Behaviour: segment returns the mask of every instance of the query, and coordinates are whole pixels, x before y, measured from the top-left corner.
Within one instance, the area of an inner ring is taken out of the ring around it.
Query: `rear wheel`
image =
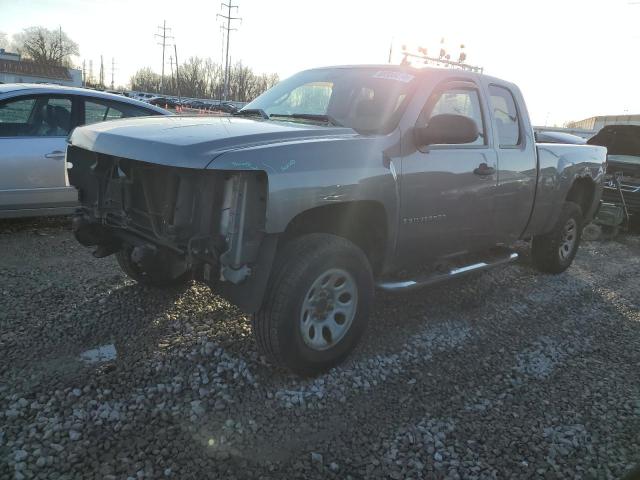
[[[580,208],[575,202],[565,202],[560,215],[552,231],[546,234],[533,237],[531,255],[533,264],[538,270],[549,273],[560,273],[566,270],[571,264],[577,252],[582,232],[582,213]]]
[[[167,287],[185,284],[191,279],[191,272],[187,271],[177,275],[171,272],[169,261],[163,261],[159,258],[155,265],[154,271],[147,271],[138,263],[132,258],[133,247],[126,247],[114,254],[121,269],[126,275],[139,283],[150,286],[159,287]]]
[[[259,348],[275,363],[284,366],[301,375],[310,375],[326,370],[343,360],[355,346],[365,329],[373,296],[373,281],[371,269],[367,258],[359,248],[346,239],[328,234],[308,234],[293,240],[282,249],[276,261],[264,303],[259,312],[254,315],[253,328]]]

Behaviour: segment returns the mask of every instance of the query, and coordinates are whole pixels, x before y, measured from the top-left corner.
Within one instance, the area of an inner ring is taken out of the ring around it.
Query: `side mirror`
[[[416,127],[414,130],[414,139],[417,146],[425,146],[435,144],[466,144],[474,142],[479,136],[478,126],[474,120],[466,116],[453,114],[441,114],[433,116],[425,127]]]

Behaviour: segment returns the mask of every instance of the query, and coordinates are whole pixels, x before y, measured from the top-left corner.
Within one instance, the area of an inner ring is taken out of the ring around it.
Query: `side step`
[[[510,263],[518,259],[518,254],[513,252],[510,252],[499,255],[493,256],[489,259],[468,265],[453,268],[447,272],[430,272],[416,277],[412,279],[394,280],[381,280],[376,285],[379,289],[389,292],[404,292],[413,290],[438,283],[449,279],[461,277],[470,273],[489,269],[499,265]]]

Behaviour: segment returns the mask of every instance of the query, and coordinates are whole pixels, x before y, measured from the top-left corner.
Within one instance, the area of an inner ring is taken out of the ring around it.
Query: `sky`
[[[413,51],[421,46],[434,53],[439,50],[441,37],[453,57],[457,58],[460,44],[464,44],[468,63],[483,66],[485,73],[517,83],[523,92],[535,125],[561,125],[566,121],[607,114],[640,114],[640,0],[547,0],[531,1],[509,0],[396,0],[392,1],[360,0],[232,0],[242,21],[231,34],[230,56],[233,62],[240,61],[260,73],[278,73],[282,79],[303,69],[319,66],[346,64],[387,63],[391,44],[394,52],[392,63],[400,63],[402,45]],[[136,69],[147,66],[160,73],[163,51],[154,35],[165,19],[175,41],[180,62],[191,56],[211,57],[218,61],[222,59],[222,35],[216,13],[223,13],[217,0],[0,0],[0,32],[14,34],[29,26],[60,27],[80,45],[80,55],[74,62],[92,59],[96,76],[99,70],[100,54],[104,56],[106,79],[110,80],[111,58],[116,58],[115,84],[125,85]],[[166,75],[169,71],[171,47],[167,52]]]

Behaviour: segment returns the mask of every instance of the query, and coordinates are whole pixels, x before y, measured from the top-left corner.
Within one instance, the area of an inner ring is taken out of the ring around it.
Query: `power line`
[[[174,39],[174,36],[167,35],[167,31],[171,31],[171,28],[166,27],[166,20],[163,21],[163,26],[158,26],[157,28],[162,30],[162,33],[156,33],[154,36],[162,38],[162,43],[158,43],[158,45],[162,45],[162,65],[161,84],[160,88],[162,92],[164,89],[164,82],[165,60],[165,49],[167,44],[166,41],[168,39]]]
[[[216,17],[225,20],[227,25],[223,28],[226,32],[226,49],[225,72],[225,78],[223,96],[223,98],[226,102],[229,91],[229,53],[230,31],[238,29],[234,28],[231,28],[231,21],[238,20],[242,21],[241,17],[231,17],[232,8],[238,10],[238,6],[232,4],[232,0],[229,0],[229,4],[221,3],[221,9],[227,8],[227,15],[217,14]]]

